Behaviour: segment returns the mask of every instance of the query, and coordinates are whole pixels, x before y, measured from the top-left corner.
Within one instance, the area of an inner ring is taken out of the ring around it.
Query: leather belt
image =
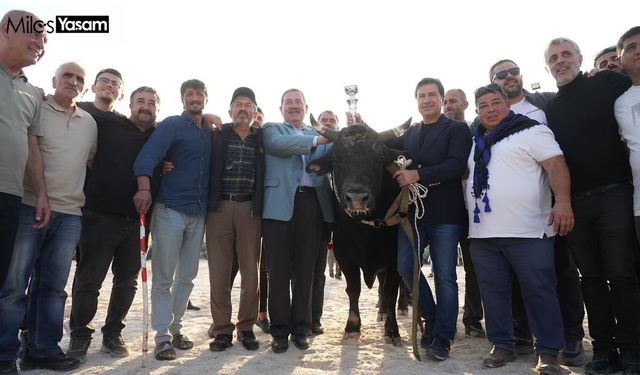
[[[221,193],[219,198],[223,201],[234,202],[239,202],[237,203],[249,201],[253,199],[253,195],[251,194],[231,194]]]
[[[592,189],[576,193],[573,194],[573,198],[577,200],[582,200],[594,196],[604,193],[607,191],[620,186],[627,185],[623,183],[615,183],[611,184],[599,186]]]
[[[310,186],[298,186],[296,190],[297,192],[304,193],[316,193],[316,189],[314,187]]]

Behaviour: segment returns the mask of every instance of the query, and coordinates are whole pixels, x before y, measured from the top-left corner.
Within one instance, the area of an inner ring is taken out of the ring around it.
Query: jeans
[[[564,335],[562,319],[556,288],[556,280],[554,264],[554,238],[539,239],[533,238],[485,238],[471,240],[471,254],[475,267],[484,304],[487,338],[497,347],[514,351],[515,339],[512,320],[511,301],[513,273],[517,276],[521,289],[529,325],[533,334],[537,338],[536,351],[540,354],[550,354],[555,355],[564,344]]]
[[[29,346],[29,354],[33,357],[51,357],[63,351],[58,344],[63,335],[63,324],[65,303],[67,296],[65,289],[75,248],[80,238],[81,226],[80,216],[53,211],[50,223],[43,229],[34,229],[35,217],[35,207],[21,205],[19,227],[15,243],[14,253],[10,265],[11,270],[0,293],[0,360],[15,360],[19,348],[18,333],[27,312],[27,319]]]
[[[153,242],[151,303],[152,307],[151,324],[156,333],[154,342],[159,343],[171,340],[171,336],[179,333],[182,326],[181,322],[186,310],[188,302],[193,286],[193,281],[197,275],[199,263],[199,257],[204,235],[205,214],[188,215],[168,207],[161,203],[157,203],[154,209],[151,224],[151,230]]]
[[[113,284],[110,296],[106,319],[102,331],[104,337],[118,337],[125,326],[125,319],[136,293],[137,277],[140,267],[140,251],[139,220],[135,218],[89,210],[84,210],[82,220],[82,231],[72,292],[72,303],[70,319],[71,337],[90,338],[94,330],[90,323],[95,316],[98,304],[99,292],[110,266],[113,274]]]
[[[18,226],[21,202],[21,197],[4,193],[0,193],[0,287],[1,289],[8,272],[11,258],[14,248],[14,244]]]
[[[432,336],[451,340],[455,337],[458,308],[458,293],[456,269],[457,255],[457,247],[461,229],[459,225],[453,224],[441,224],[427,228],[424,224],[419,222],[418,227],[420,234],[420,247],[424,247],[427,237],[430,242],[430,249],[435,281],[437,306],[430,289],[423,275],[420,271],[419,294],[419,307],[424,318],[434,320]],[[400,226],[398,240],[398,270],[406,285],[411,288],[413,280],[413,257],[412,248],[404,231]],[[414,238],[417,242],[416,234],[414,228]]]
[[[633,204],[633,187],[629,184],[610,189],[601,194],[582,199],[574,199],[572,203],[575,219],[575,227],[567,237],[568,244],[581,275],[581,284],[588,317],[589,333],[593,340],[594,350],[606,351],[615,345],[635,347],[640,340],[640,289],[634,267],[637,249],[632,208]]]

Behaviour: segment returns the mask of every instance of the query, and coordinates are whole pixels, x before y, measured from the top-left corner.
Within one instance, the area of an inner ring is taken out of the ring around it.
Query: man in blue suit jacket
[[[429,240],[435,280],[437,306],[424,276],[420,274],[420,309],[427,326],[421,344],[431,356],[438,360],[445,360],[448,356],[451,340],[455,337],[458,306],[456,275],[457,244],[466,213],[463,196],[461,180],[464,173],[472,142],[470,131],[465,123],[449,119],[441,113],[445,88],[438,79],[426,78],[417,83],[415,93],[419,111],[423,117],[422,123],[411,128],[392,147],[406,151],[413,162],[409,169],[396,172],[395,177],[400,186],[418,182],[428,188],[428,194],[423,200],[425,213],[414,228],[414,238],[418,232],[422,249]],[[400,227],[398,245],[398,269],[406,284],[411,286],[413,271],[413,255],[411,245],[404,232]],[[414,205],[411,205],[410,220],[413,226]]]
[[[283,94],[280,109],[284,119],[284,123],[266,123],[263,128],[263,141],[265,152],[265,174],[263,216],[263,238],[269,276],[269,314],[271,318],[272,350],[278,354],[288,349],[288,336],[292,333],[292,340],[297,347],[304,350],[309,347],[307,322],[310,315],[310,301],[314,266],[321,246],[323,222],[334,222],[333,209],[328,177],[305,173],[304,168],[308,162],[325,154],[329,149],[328,140],[303,123],[307,108],[303,93],[296,89],[289,89]],[[292,296],[288,293],[292,285]]]

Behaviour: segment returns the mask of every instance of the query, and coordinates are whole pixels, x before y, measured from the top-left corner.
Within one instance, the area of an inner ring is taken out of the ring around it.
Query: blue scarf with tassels
[[[538,122],[520,114],[515,114],[511,110],[506,118],[492,131],[487,133],[485,128],[481,125],[477,127],[474,133],[475,148],[474,151],[474,161],[475,165],[473,178],[472,195],[475,199],[474,218],[474,223],[480,223],[478,200],[482,195],[482,202],[484,202],[484,212],[491,212],[490,201],[488,194],[490,186],[488,181],[489,179],[488,167],[491,157],[491,147],[497,143],[511,135],[539,124]]]

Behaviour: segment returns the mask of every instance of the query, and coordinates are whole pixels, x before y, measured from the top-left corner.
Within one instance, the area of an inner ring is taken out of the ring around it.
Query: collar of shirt
[[[58,112],[67,112],[67,110],[61,106],[54,100],[53,96],[49,94],[46,99],[45,103]],[[80,118],[84,117],[84,113],[82,113],[77,105],[74,105],[74,109],[72,114],[72,117],[80,117]]]

